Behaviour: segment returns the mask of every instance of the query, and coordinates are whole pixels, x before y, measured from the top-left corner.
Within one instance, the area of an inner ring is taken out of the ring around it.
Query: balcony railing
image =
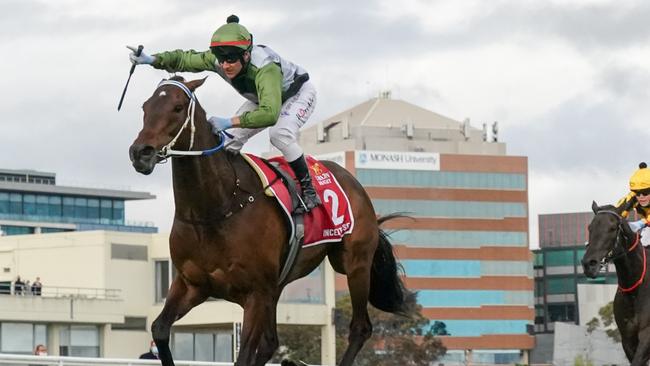
[[[7,354],[0,353],[0,365],[35,365],[68,366],[94,365],[117,366],[152,365],[161,365],[159,360],[120,359],[98,358],[67,357],[49,356],[35,356]],[[174,363],[179,366],[232,366],[234,363],[216,362],[188,361],[174,360]],[[271,366],[280,366],[277,364],[267,364]]]
[[[38,289],[16,288],[15,283],[10,283],[6,282],[1,284],[0,285],[0,295],[27,296],[37,296],[49,298],[63,298],[86,299],[115,300],[121,300],[121,290],[117,289],[97,288],[70,287],[52,286],[43,286],[39,291]]]

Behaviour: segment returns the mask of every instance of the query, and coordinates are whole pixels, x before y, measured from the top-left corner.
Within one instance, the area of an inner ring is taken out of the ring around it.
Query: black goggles
[[[647,189],[635,190],[633,191],[637,196],[642,195],[642,196],[646,196],[650,195],[650,188],[645,188]]]
[[[226,62],[230,64],[236,63],[236,62],[241,60],[243,52],[231,50],[222,50],[222,47],[213,47],[211,50],[217,59],[218,64],[222,64]]]

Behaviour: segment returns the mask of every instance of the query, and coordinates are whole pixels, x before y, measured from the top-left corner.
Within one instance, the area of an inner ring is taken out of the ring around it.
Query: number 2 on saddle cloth
[[[312,246],[329,242],[340,241],[343,236],[351,232],[354,226],[354,221],[348,198],[332,173],[327,167],[311,156],[306,157],[313,185],[323,204],[313,209],[305,215],[304,220],[305,233],[302,247]],[[288,190],[281,180],[276,179],[276,172],[271,169],[263,159],[251,154],[242,154],[247,162],[254,168],[265,187],[273,182],[268,188],[265,193],[269,196],[275,197],[290,221],[292,220],[291,215],[292,200]],[[284,158],[278,157],[268,160],[277,164],[295,180],[295,176]]]

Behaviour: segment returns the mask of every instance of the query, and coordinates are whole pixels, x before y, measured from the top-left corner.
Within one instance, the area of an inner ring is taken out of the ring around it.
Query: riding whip
[[[120,111],[126,92],[131,77],[135,69],[136,65],[137,64],[133,64],[130,69],[129,75],[120,99],[117,110]],[[143,45],[139,45],[135,53],[136,57],[140,56],[143,49]]]

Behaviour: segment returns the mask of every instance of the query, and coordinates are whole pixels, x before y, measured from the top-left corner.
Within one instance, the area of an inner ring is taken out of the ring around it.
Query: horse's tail
[[[379,241],[377,249],[374,255],[371,271],[369,301],[373,306],[383,311],[403,315],[408,315],[412,313],[416,304],[416,298],[417,294],[406,289],[400,275],[404,273],[403,268],[397,261],[394,255],[392,246],[386,233],[381,229],[379,229]],[[392,219],[405,216],[400,214],[392,214],[378,218],[378,225]]]

